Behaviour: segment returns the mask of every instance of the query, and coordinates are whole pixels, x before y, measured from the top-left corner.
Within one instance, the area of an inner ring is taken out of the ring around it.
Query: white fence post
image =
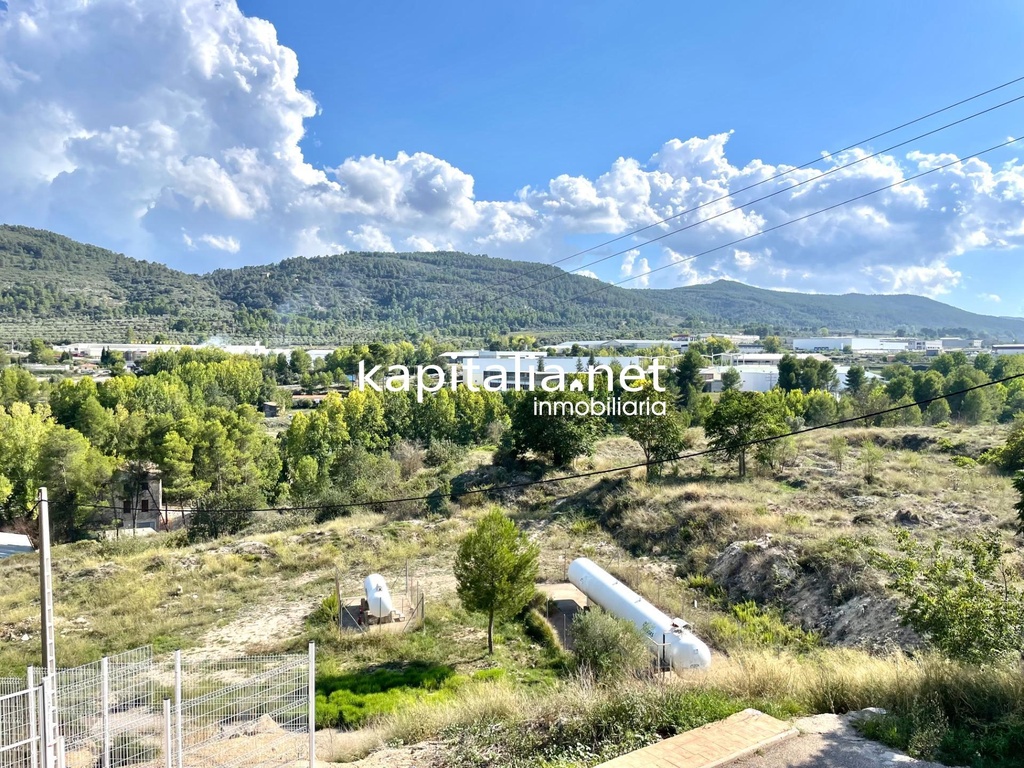
[[[309,768],[314,768],[316,759],[315,734],[315,664],[316,658],[315,643],[311,642],[309,646],[308,675],[308,713],[309,747]]]
[[[56,753],[56,714],[53,704],[53,693],[52,689],[53,679],[50,675],[45,675],[38,690],[39,694],[39,741],[42,768],[57,768]]]
[[[32,693],[36,687],[35,678],[35,666],[29,666],[26,671],[27,690],[29,693],[27,701],[28,701],[27,712],[29,724],[29,737],[33,742],[38,739],[38,743],[42,743],[39,733],[36,708]],[[38,768],[39,762],[39,749],[36,743],[30,743],[30,768]]]
[[[63,736],[58,736],[56,741],[57,763],[58,768],[66,768],[66,743]]]
[[[100,662],[101,681],[102,735],[102,751],[101,762],[102,768],[110,768],[111,760],[110,713],[109,668],[109,659],[105,655]]]
[[[165,768],[173,768],[173,759],[171,746],[172,742],[171,702],[169,698],[164,698],[163,703],[163,715],[164,727],[163,726],[164,744]]]
[[[183,768],[183,743],[182,682],[181,651],[176,649],[174,657],[175,684],[174,689],[175,721],[175,736],[177,756],[177,764],[178,768]]]

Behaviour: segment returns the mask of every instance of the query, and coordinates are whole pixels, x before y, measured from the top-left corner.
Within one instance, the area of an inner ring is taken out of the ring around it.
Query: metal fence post
[[[39,688],[39,727],[40,737],[39,742],[42,768],[56,768],[56,733],[55,712],[53,704],[53,679],[49,674],[42,678],[42,683]]]
[[[182,684],[181,651],[176,649],[174,656],[174,671],[175,675],[174,696],[175,720],[175,744],[177,755],[177,764],[178,768],[183,768],[183,725],[182,702]]]
[[[167,698],[163,698],[163,734],[164,738],[163,742],[165,761],[165,768],[173,768],[173,759],[171,746],[172,740],[171,700]]]
[[[101,697],[102,719],[102,768],[110,768],[111,756],[110,721],[109,678],[109,659],[105,655],[101,660]]]
[[[32,691],[36,688],[35,679],[35,666],[29,666],[26,671],[26,677],[28,696],[28,704],[27,709],[29,729],[30,745],[30,768],[38,768],[39,762],[39,751],[36,743],[32,743],[38,739],[40,743],[36,707],[32,695]]]
[[[58,736],[56,741],[57,763],[58,768],[66,768],[66,748],[64,736]]]
[[[308,747],[309,755],[309,768],[314,768],[316,759],[315,732],[315,664],[316,658],[315,643],[309,643],[308,678],[308,731],[309,743]]]

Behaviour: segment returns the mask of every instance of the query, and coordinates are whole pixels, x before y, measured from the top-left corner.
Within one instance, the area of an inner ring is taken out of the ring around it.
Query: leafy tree
[[[949,421],[951,417],[951,412],[948,403],[945,399],[939,399],[931,402],[927,407],[924,416],[924,422],[929,425],[934,425]]]
[[[765,353],[774,354],[781,352],[782,348],[782,342],[780,337],[774,335],[763,338],[762,343],[762,347]]]
[[[556,466],[565,466],[574,461],[577,457],[590,454],[599,433],[602,421],[593,415],[576,415],[574,411],[540,415],[535,414],[535,402],[539,406],[547,402],[553,405],[563,402],[574,408],[577,403],[589,405],[590,397],[584,393],[567,391],[561,392],[530,391],[514,394],[510,411],[511,423],[507,434],[514,456],[521,457],[531,450],[536,453],[549,455]]]
[[[56,360],[56,355],[53,349],[46,344],[42,339],[34,338],[30,340],[29,351],[27,358],[27,362],[31,363],[46,364],[53,364]]]
[[[622,416],[621,420],[626,434],[640,445],[645,457],[647,478],[651,478],[660,474],[664,464],[650,462],[663,462],[678,456],[687,443],[687,430],[690,418],[687,412],[680,412],[674,408],[667,393],[656,391],[648,381],[639,392],[627,392],[624,397],[624,402],[647,403],[662,403],[665,409],[664,416],[651,413]]]
[[[854,394],[859,394],[866,382],[867,378],[865,369],[861,366],[855,365],[849,368],[845,378],[846,388]]]
[[[785,353],[778,363],[779,378],[778,379],[778,386],[783,390],[788,392],[800,389],[800,360],[794,355]]]
[[[705,381],[701,371],[705,365],[704,359],[700,352],[691,347],[680,359],[675,370],[675,378],[679,393],[679,403],[682,408],[693,408],[704,389]]]
[[[830,393],[817,390],[813,390],[805,397],[803,414],[806,426],[811,427],[821,426],[833,422],[837,416],[837,405],[835,397]]]
[[[860,462],[864,472],[865,481],[873,482],[881,465],[885,458],[885,454],[884,450],[873,442],[866,442],[862,447],[860,454]]]
[[[488,653],[493,655],[493,630],[495,621],[513,617],[527,604],[535,591],[534,585],[538,570],[539,548],[499,509],[495,508],[482,517],[471,532],[463,539],[456,556],[454,567],[458,595],[466,610],[487,614],[488,620]]]
[[[941,538],[928,547],[915,541],[907,531],[899,530],[895,533],[897,555],[877,554],[876,559],[892,578],[891,589],[904,597],[907,602],[899,608],[902,620],[934,643],[937,648],[951,658],[974,663],[991,662],[1001,656],[1018,656],[1024,641],[1024,592],[1008,583],[998,532],[988,532],[959,540],[949,550]]]
[[[779,435],[784,432],[784,420],[777,408],[767,407],[770,403],[761,393],[730,391],[723,393],[714,409],[705,420],[704,429],[712,448],[721,451],[730,459],[738,459],[738,471],[741,478],[746,476],[747,443]]]
[[[849,452],[849,445],[845,436],[841,434],[836,434],[831,437],[828,444],[828,452],[829,456],[837,466],[838,471],[842,471],[845,459]]]
[[[723,391],[726,391],[739,389],[742,379],[741,375],[737,369],[733,367],[731,367],[722,373],[721,383]]]
[[[310,356],[306,350],[302,349],[295,349],[291,351],[289,367],[292,373],[296,376],[301,376],[309,372],[312,368],[312,361]]]

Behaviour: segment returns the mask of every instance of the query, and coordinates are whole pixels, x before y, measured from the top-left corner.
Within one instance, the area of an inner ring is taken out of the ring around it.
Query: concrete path
[[[842,716],[827,714],[798,719],[793,724],[801,732],[799,736],[774,745],[728,764],[730,768],[946,768],[936,763],[916,760],[881,744],[861,737],[851,725],[851,717],[857,717],[858,712]]]
[[[756,750],[768,748],[797,735],[797,730],[788,724],[752,709],[747,709],[720,721],[698,728],[624,755],[602,764],[599,768],[711,768],[724,765]]]

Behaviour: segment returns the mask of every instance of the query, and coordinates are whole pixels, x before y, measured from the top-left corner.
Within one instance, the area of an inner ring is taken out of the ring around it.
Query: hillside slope
[[[291,258],[275,264],[219,270],[201,277],[135,259],[42,230],[0,225],[0,339],[47,338],[118,342],[157,335],[188,342],[219,334],[237,340],[264,340],[276,343],[337,343],[357,340],[410,338],[423,333],[451,339],[481,339],[491,334],[529,333],[551,341],[583,337],[657,337],[687,329],[734,329],[767,325],[779,332],[807,333],[825,326],[835,332],[893,332],[898,329],[986,335],[1002,339],[1024,338],[1024,319],[977,315],[919,296],[846,295],[830,296],[769,291],[727,281],[681,288],[628,290],[547,266],[455,252],[417,253],[350,253],[314,258]]]

